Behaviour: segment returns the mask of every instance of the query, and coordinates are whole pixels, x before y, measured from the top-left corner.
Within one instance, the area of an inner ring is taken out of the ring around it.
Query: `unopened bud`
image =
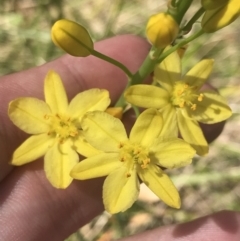
[[[69,54],[75,56],[81,57],[85,57],[91,54],[91,52],[93,49],[93,42],[89,34],[86,29],[82,26],[72,21],[64,19],[61,19],[54,24],[52,28],[51,33],[52,40],[56,46],[57,46],[65,51]]]
[[[240,14],[240,1],[238,0],[221,0],[219,5],[216,0],[211,0],[212,4],[210,4],[210,0],[208,0],[208,5],[206,5],[203,0],[203,2],[208,8],[205,13],[202,20],[202,27],[205,32],[210,33],[214,32],[230,24],[238,18]]]
[[[177,23],[171,15],[166,13],[161,13],[154,15],[149,18],[146,29],[146,35],[151,44],[158,48],[164,48],[168,45],[172,43],[175,38],[176,38],[179,31],[179,27]]]

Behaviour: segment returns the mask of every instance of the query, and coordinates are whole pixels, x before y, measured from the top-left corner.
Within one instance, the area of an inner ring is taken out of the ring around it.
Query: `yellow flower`
[[[59,20],[54,24],[52,28],[51,33],[52,40],[56,46],[62,49],[71,55],[81,57],[85,57],[91,54],[91,52],[93,49],[93,42],[89,34],[85,28],[81,25],[80,25],[75,22],[66,19],[62,19],[60,20]]]
[[[158,48],[164,48],[168,45],[172,43],[175,38],[176,38],[179,31],[179,27],[177,23],[171,15],[166,13],[161,13],[153,15],[149,19],[146,28],[146,35],[151,44]]]
[[[209,33],[214,32],[228,25],[234,21],[239,17],[240,13],[240,1],[238,0],[219,0],[221,1],[215,0],[202,0],[202,4],[206,11],[203,17],[202,22],[202,27],[205,32]]]
[[[180,198],[178,192],[170,179],[164,172],[162,168],[171,168],[184,166],[190,163],[195,151],[189,144],[178,138],[166,138],[161,130],[163,122],[161,114],[156,109],[148,109],[141,114],[134,125],[128,139],[124,126],[120,120],[104,112],[97,111],[86,114],[82,121],[82,127],[87,140],[92,145],[103,152],[86,159],[76,165],[70,173],[73,178],[82,180],[104,176],[108,175],[104,182],[103,191],[103,200],[106,210],[111,213],[115,213],[124,211],[130,207],[137,199],[139,192],[140,179],[163,201],[170,206],[176,208],[180,208]]]
[[[99,152],[89,144],[86,141],[83,136],[81,126],[81,119],[85,112],[99,110],[104,111],[110,103],[108,90],[92,89],[80,93],[68,104],[67,96],[63,85],[59,75],[53,71],[49,71],[45,79],[44,86],[45,102],[36,98],[28,97],[19,98],[9,103],[9,116],[13,123],[28,134],[33,134],[33,136],[29,137],[21,146],[17,148],[13,154],[11,163],[14,165],[23,165],[44,156],[44,169],[47,177],[53,186],[59,188],[65,188],[71,184],[72,180],[69,174],[72,167],[80,160],[77,152],[83,155],[88,156]]]
[[[224,98],[217,93],[212,91],[201,91],[200,89],[207,79],[212,70],[213,60],[209,59],[202,60],[197,64],[182,78],[181,72],[180,59],[176,51],[167,57],[162,63],[157,66],[154,72],[156,82],[161,86],[139,85],[132,86],[126,90],[125,97],[128,102],[134,105],[146,108],[157,108],[162,112],[165,124],[164,127],[170,134],[168,135],[177,136],[179,130],[183,139],[192,145],[196,150],[198,155],[204,155],[208,153],[208,144],[206,141],[198,122],[209,124],[220,122],[230,117],[232,113]]]

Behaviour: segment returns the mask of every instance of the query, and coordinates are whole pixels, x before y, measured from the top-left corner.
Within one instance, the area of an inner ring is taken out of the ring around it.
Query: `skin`
[[[86,58],[76,58],[66,55],[58,59],[39,67],[6,76],[0,77],[0,118],[1,122],[0,129],[0,181],[0,234],[1,240],[31,241],[45,240],[58,241],[63,240],[82,226],[89,222],[103,211],[101,192],[103,179],[98,179],[86,181],[75,181],[65,190],[58,190],[52,187],[47,180],[43,171],[43,163],[41,159],[20,167],[13,168],[9,163],[12,153],[22,142],[28,136],[15,127],[8,118],[7,111],[9,101],[21,96],[32,96],[43,99],[43,80],[48,70],[52,69],[58,72],[62,78],[70,99],[79,92],[93,87],[104,88],[110,90],[112,102],[115,102],[123,90],[127,80],[123,72],[110,64],[90,56]],[[163,227],[124,239],[125,241],[146,240],[239,240],[240,214],[232,212],[222,212],[187,223]],[[127,66],[133,73],[137,70],[149,50],[149,46],[144,39],[133,36],[119,36],[96,43],[95,48],[101,52],[115,58]],[[133,121],[132,114],[124,115],[123,121],[130,126]],[[216,134],[220,133],[216,127]]]

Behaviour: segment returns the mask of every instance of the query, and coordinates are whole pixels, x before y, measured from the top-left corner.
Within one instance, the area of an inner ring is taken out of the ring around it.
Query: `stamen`
[[[191,108],[192,110],[196,110],[196,104],[192,104]]]
[[[119,146],[117,147],[122,148],[124,146],[123,143],[119,143]]]
[[[185,104],[185,102],[183,100],[179,105],[180,108],[183,108]]]
[[[59,144],[64,144],[65,140],[62,138],[59,139]]]
[[[55,135],[57,139],[58,138],[61,140],[58,142],[63,143],[68,138],[77,137],[75,136],[79,135],[79,127],[76,125],[79,124],[75,121],[71,121],[71,119],[70,117],[58,114],[54,114],[56,115],[45,115],[44,118],[48,120],[49,119],[50,119],[49,126],[50,124],[50,129],[48,133],[48,135]]]
[[[204,96],[201,92],[198,97],[198,101],[201,102],[203,99]]]
[[[202,93],[198,93],[198,86],[194,85],[191,85],[182,81],[177,81],[174,86],[172,93],[171,100],[173,106],[183,108],[189,107],[190,109],[194,111],[197,107],[197,103],[194,102],[198,101],[202,101],[203,99],[203,95]]]
[[[127,178],[131,177],[131,175],[132,174],[128,173],[126,175]]]
[[[146,169],[148,164],[150,163],[150,159],[148,158],[142,161],[143,163],[141,166],[142,169]]]
[[[74,137],[78,135],[79,133],[79,131],[71,131],[69,135],[72,137]]]

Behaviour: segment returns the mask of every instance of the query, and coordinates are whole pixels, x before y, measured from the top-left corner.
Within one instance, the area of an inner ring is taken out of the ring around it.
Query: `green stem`
[[[118,67],[125,72],[126,75],[130,78],[132,78],[133,75],[127,67],[121,63],[116,60],[109,57],[95,50],[91,50],[91,55],[92,55],[101,59],[114,65]]]
[[[161,62],[169,55],[173,52],[192,41],[202,35],[204,32],[201,28],[199,31],[185,39],[184,39],[179,43],[174,46],[170,49],[162,54],[158,60],[157,62],[159,63]]]
[[[134,85],[142,83],[145,78],[153,71],[155,66],[158,61],[158,57],[159,57],[163,50],[161,49],[156,49],[153,46],[148,55],[137,72],[134,74],[131,80],[130,85]]]
[[[177,7],[177,11],[175,16],[173,16],[179,25],[180,25],[183,18],[186,12],[191,5],[193,1],[194,0],[182,0],[178,2]]]
[[[115,107],[122,107],[123,109],[124,111],[125,109],[127,105],[127,104],[124,97],[124,92],[130,85],[130,80],[129,80],[124,90],[118,100],[115,105]]]
[[[161,49],[156,49],[153,46],[148,55],[137,72],[131,77],[129,77],[129,80],[127,85],[125,89],[132,85],[141,84],[146,77],[153,71],[155,66],[158,61],[158,58],[160,54],[161,54],[163,50]],[[117,107],[123,107],[123,109],[127,106],[126,102],[124,98],[124,91],[115,105]]]
[[[175,9],[176,5],[176,0],[172,0],[171,3],[171,4]]]
[[[101,59],[114,65],[118,67],[125,72],[128,77],[131,78],[133,75],[126,66],[116,60],[109,57],[91,48],[85,44],[80,40],[70,33],[63,29],[60,29],[67,35],[68,35],[77,42],[89,51],[91,54],[92,55]],[[69,51],[64,50],[67,52]]]
[[[202,6],[189,21],[182,29],[184,32],[189,32],[192,28],[193,24],[198,20],[205,11],[205,10]]]

